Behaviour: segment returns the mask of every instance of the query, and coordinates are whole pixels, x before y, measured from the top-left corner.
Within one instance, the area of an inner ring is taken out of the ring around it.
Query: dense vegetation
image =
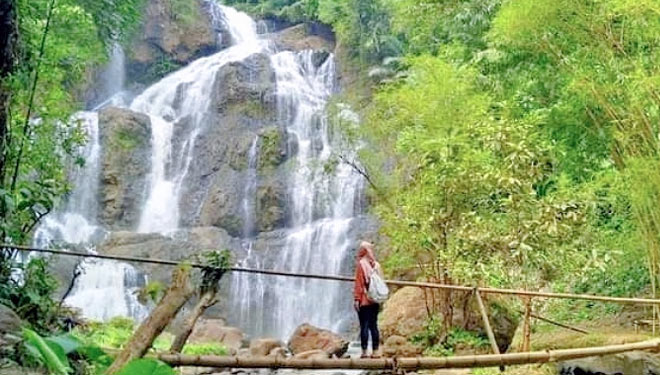
[[[369,176],[371,208],[382,224],[380,241],[388,271],[393,275],[417,269],[417,277],[448,282],[577,291],[621,295],[656,294],[660,268],[660,151],[660,7],[656,0],[445,0],[225,0],[229,4],[258,15],[284,18],[293,22],[322,22],[332,26],[360,87],[349,87],[338,102],[347,102],[361,115],[361,126],[335,118],[354,148],[363,143],[354,165]],[[4,242],[25,243],[36,224],[69,189],[64,162],[74,156],[86,138],[70,115],[82,107],[79,97],[94,67],[104,62],[111,44],[130,35],[139,17],[142,0],[12,0],[0,7],[3,19],[0,55],[0,232]],[[15,254],[0,254],[0,302],[17,310],[42,336],[58,328],[58,304],[49,298],[54,286],[39,260],[25,265],[25,283],[10,279],[18,264],[9,261]],[[185,2],[175,1],[177,12],[185,13]],[[458,330],[451,337],[465,339]]]
[[[370,177],[372,210],[381,221],[382,247],[387,253],[386,264],[393,275],[417,268],[419,277],[453,282],[536,288],[550,286],[554,289],[622,295],[655,293],[660,245],[660,225],[656,208],[660,193],[658,146],[659,105],[660,9],[655,1],[610,0],[598,1],[550,1],[306,0],[231,0],[227,2],[257,14],[287,18],[293,21],[320,21],[332,25],[347,56],[373,80],[358,79],[359,85],[371,85],[373,90],[351,87],[338,101],[347,102],[361,114],[362,125],[346,124],[340,115],[336,122],[355,140],[366,141],[355,164]]]

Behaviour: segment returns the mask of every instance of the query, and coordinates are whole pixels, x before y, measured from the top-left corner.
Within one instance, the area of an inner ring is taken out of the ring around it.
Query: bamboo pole
[[[525,309],[523,329],[523,333],[522,352],[530,352],[531,332],[531,297],[527,297],[525,300]]]
[[[529,314],[533,318],[559,327],[577,332],[584,334],[589,334],[590,332],[581,328],[580,328],[562,323],[552,320],[534,313]],[[524,315],[524,311],[519,311],[519,313]]]
[[[627,304],[660,305],[660,299],[614,297],[594,295],[529,291],[512,289],[480,287],[479,292],[485,294],[495,294],[551,298],[586,300]],[[176,266],[181,262],[170,260],[134,257],[85,253],[33,248],[10,245],[0,245],[0,249],[10,249],[22,251],[30,251],[80,257],[116,260],[130,262],[157,264],[172,266]],[[354,278],[349,276],[331,275],[307,274],[273,270],[268,270],[240,267],[232,267],[228,271],[302,278],[354,282]],[[409,286],[425,288],[431,288],[469,292],[473,291],[475,287],[435,283],[392,280],[384,280],[389,286]],[[207,266],[199,263],[193,263],[189,265],[194,268],[207,268]]]
[[[403,370],[410,371],[424,369],[462,368],[490,367],[555,362],[595,356],[609,355],[638,350],[660,350],[660,340],[656,339],[637,343],[597,347],[542,351],[519,353],[479,355],[448,357],[436,357],[361,359],[357,358],[335,359],[316,358],[304,359],[273,357],[247,357],[203,356],[172,354],[158,354],[158,359],[172,366],[191,366],[225,368],[264,368],[277,369],[281,368],[298,369],[353,369],[376,370]]]
[[[479,288],[474,288],[474,295],[478,305],[482,318],[484,324],[484,328],[488,336],[490,344],[492,349],[495,354],[500,354],[499,348],[496,341],[494,334],[491,327],[486,309],[479,292]]]

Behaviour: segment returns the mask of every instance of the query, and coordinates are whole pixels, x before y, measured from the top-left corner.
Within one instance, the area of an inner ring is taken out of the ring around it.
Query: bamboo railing
[[[521,353],[478,355],[447,357],[390,358],[372,359],[347,358],[333,359],[316,358],[304,359],[273,357],[245,357],[203,356],[175,354],[161,354],[156,357],[171,366],[190,366],[224,368],[256,368],[283,369],[341,369],[348,370],[352,369],[375,370],[403,370],[408,371],[428,369],[442,369],[488,367],[543,363],[548,363],[595,356],[618,354],[630,351],[649,350],[660,351],[660,340],[656,339],[637,343],[596,347],[529,352]]]

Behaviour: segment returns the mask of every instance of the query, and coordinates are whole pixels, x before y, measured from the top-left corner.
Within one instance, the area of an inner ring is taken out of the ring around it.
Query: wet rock
[[[347,351],[349,343],[338,335],[330,331],[315,327],[306,323],[299,326],[292,335],[289,341],[289,347],[294,356],[316,350],[320,350],[326,353],[330,356],[334,356],[341,357]]]
[[[199,320],[195,325],[194,329],[189,339],[189,342],[194,343],[202,343],[219,342],[223,344],[230,350],[237,351],[241,348],[244,335],[242,331],[235,327],[227,327],[222,319],[209,319],[205,318]]]
[[[219,113],[226,113],[230,106],[238,106],[244,113],[259,118],[267,111],[274,108],[275,100],[275,73],[271,66],[269,57],[265,54],[257,53],[241,61],[233,62],[225,65],[219,69],[216,75],[216,89],[212,94],[212,101]]]
[[[182,229],[173,233],[169,236],[164,236],[156,233],[148,234],[129,232],[116,232],[110,233],[106,240],[98,246],[98,251],[103,254],[166,259],[178,261],[188,259],[195,255],[211,250],[229,249],[238,260],[242,257],[242,248],[239,241],[233,238],[224,230],[213,227],[197,227],[188,229]],[[168,284],[171,276],[171,269],[157,265],[135,264],[136,267],[150,276],[150,280],[156,280]]]
[[[101,206],[99,221],[111,229],[134,229],[138,224],[140,210],[146,197],[146,177],[150,171],[151,163],[151,142],[150,119],[145,115],[121,108],[109,107],[99,112],[99,137],[102,148],[100,157],[101,165],[101,182],[99,191]]]
[[[226,64],[217,72],[211,99],[212,113],[206,121],[209,125],[203,128],[196,141],[192,156],[196,162],[191,166],[182,189],[180,204],[182,226],[215,226],[224,229],[234,236],[243,236],[246,229],[243,199],[246,195],[246,186],[255,181],[248,181],[254,174],[254,170],[248,171],[248,159],[249,151],[256,139],[263,149],[258,150],[257,161],[265,163],[271,168],[261,168],[257,180],[262,187],[261,202],[254,200],[246,202],[252,206],[255,218],[260,218],[264,211],[267,224],[261,228],[275,228],[284,224],[284,192],[275,189],[288,175],[281,165],[287,156],[283,145],[285,141],[279,126],[273,126],[277,121],[275,106],[275,76],[268,57],[263,54],[255,54],[243,60]],[[184,122],[183,127],[190,128]],[[181,130],[175,129],[176,134]]]
[[[623,375],[634,374],[645,375],[660,374],[660,355],[646,352],[637,351],[608,356],[594,357],[561,362],[557,364],[558,375],[578,375],[589,374],[612,375]]]
[[[276,339],[270,338],[262,338],[260,339],[256,339],[251,341],[249,349],[251,356],[266,356],[270,354],[273,349],[280,348],[284,346],[282,342]]]
[[[273,230],[284,226],[287,218],[287,194],[286,185],[280,179],[272,178],[268,178],[260,181],[256,194],[256,207],[257,227],[259,231],[264,232]]]
[[[278,47],[285,50],[300,51],[309,49],[313,50],[331,52],[335,49],[335,41],[334,36],[331,30],[319,24],[298,24],[275,33],[273,39]]]
[[[131,46],[127,51],[127,74],[130,81],[142,83],[150,83],[160,78],[170,71],[186,64],[200,57],[208,55],[230,43],[228,31],[222,30],[214,30],[209,14],[201,0],[194,0],[182,9],[173,8],[173,3],[167,0],[149,0],[146,5],[144,21]],[[220,38],[215,37],[220,34]]]

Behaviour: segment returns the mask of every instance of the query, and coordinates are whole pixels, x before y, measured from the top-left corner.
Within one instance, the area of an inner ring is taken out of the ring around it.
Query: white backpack
[[[369,278],[369,282],[367,292],[367,297],[372,301],[380,304],[385,302],[388,298],[389,290],[386,284],[383,279],[380,275],[376,268],[374,268],[371,273]]]

